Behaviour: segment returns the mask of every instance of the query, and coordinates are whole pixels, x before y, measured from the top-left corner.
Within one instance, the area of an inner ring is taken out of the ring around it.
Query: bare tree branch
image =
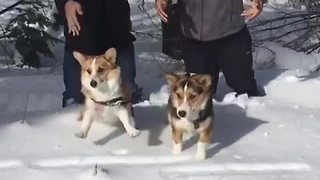
[[[0,15],[6,13],[6,12],[11,10],[22,3],[23,1],[24,0],[20,0],[11,5],[0,11]]]

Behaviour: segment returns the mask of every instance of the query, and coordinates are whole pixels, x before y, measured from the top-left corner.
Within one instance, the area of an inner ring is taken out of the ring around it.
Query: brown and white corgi
[[[82,91],[85,96],[85,108],[81,115],[82,124],[80,132],[75,134],[78,138],[86,138],[89,130],[94,120],[111,121],[120,120],[129,136],[134,137],[138,135],[140,131],[135,128],[135,122],[132,115],[129,94],[121,80],[120,71],[120,67],[116,63],[116,58],[117,54],[115,48],[110,48],[103,55],[97,56],[87,56],[77,52],[73,52],[74,57],[77,59],[81,66],[81,75]]]
[[[165,76],[169,86],[170,92],[168,103],[168,119],[172,129],[173,147],[172,154],[179,154],[182,152],[183,134],[185,132],[192,133],[196,133],[200,134],[197,146],[197,152],[195,158],[199,160],[202,160],[206,158],[207,147],[210,142],[214,119],[212,99],[212,79],[210,75],[190,75],[192,76],[185,75],[167,74]]]

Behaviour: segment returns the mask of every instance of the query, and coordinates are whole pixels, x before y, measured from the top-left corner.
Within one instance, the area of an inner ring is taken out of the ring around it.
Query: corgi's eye
[[[190,96],[189,94],[189,99],[193,100],[194,99],[196,98],[196,95],[192,94]]]
[[[180,94],[176,93],[176,95],[180,100],[182,97]]]
[[[91,74],[92,72],[89,68],[87,71],[88,74]]]
[[[101,73],[105,70],[103,68],[99,67],[98,66],[97,72],[99,73]]]

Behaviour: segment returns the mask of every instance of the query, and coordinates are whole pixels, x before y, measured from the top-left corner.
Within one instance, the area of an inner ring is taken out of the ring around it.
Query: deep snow
[[[94,124],[86,140],[74,137],[80,125],[77,119],[79,107],[60,109],[63,86],[60,66],[54,69],[44,68],[39,71],[26,69],[14,69],[1,68],[0,73],[0,180],[38,180],[42,179],[63,180],[71,179],[86,180],[132,179],[173,180],[191,179],[196,180],[218,179],[251,180],[277,180],[281,179],[294,180],[320,180],[320,155],[317,151],[320,147],[320,104],[320,74],[317,70],[320,64],[320,56],[316,54],[307,55],[290,50],[273,43],[267,43],[261,48],[256,50],[254,55],[255,59],[256,77],[260,87],[266,91],[266,97],[249,98],[244,95],[237,98],[226,85],[221,74],[217,95],[214,100],[215,124],[212,143],[209,148],[207,161],[199,162],[193,160],[196,138],[186,134],[184,150],[181,156],[171,155],[171,147],[170,128],[165,124],[166,112],[167,90],[163,76],[164,70],[171,70],[182,65],[166,59],[160,54],[161,42],[138,36],[138,40],[135,44],[136,48],[138,73],[137,81],[144,89],[145,102],[135,105],[137,127],[143,131],[140,136],[132,139],[127,136],[122,128],[112,127],[98,123]],[[153,22],[138,11],[136,1],[132,1],[132,20],[136,29],[147,32],[155,31],[153,23],[160,23],[155,18]],[[152,8],[152,1],[145,5]],[[154,11],[150,9],[150,15],[155,16]],[[61,45],[57,50],[61,55]]]

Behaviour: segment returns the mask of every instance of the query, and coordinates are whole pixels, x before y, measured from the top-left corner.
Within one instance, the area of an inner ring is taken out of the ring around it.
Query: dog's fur
[[[82,123],[80,132],[75,134],[78,138],[86,138],[89,130],[94,120],[99,119],[106,121],[110,121],[115,119],[120,120],[129,136],[134,137],[138,135],[139,131],[135,127],[135,123],[132,116],[129,92],[122,83],[120,73],[120,69],[116,62],[116,51],[114,48],[110,48],[103,55],[97,56],[87,56],[77,52],[72,53],[76,59],[77,59],[81,66],[81,75],[82,91],[86,98],[84,111],[81,114]],[[104,105],[99,102],[107,102],[119,97],[124,98],[125,104],[119,105]]]
[[[166,79],[168,83],[170,91],[170,96],[168,102],[168,120],[172,128],[173,147],[172,154],[179,154],[182,152],[183,132],[198,133],[200,136],[198,142],[197,148],[197,152],[195,158],[199,160],[205,159],[206,155],[207,147],[210,142],[211,135],[213,127],[213,122],[214,118],[212,100],[212,79],[210,75],[193,75],[189,76],[185,75],[166,74]]]

